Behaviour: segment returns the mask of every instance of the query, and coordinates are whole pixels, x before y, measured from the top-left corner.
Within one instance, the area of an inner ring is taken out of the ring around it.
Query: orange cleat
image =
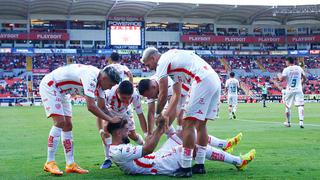
[[[50,161],[52,162],[46,162],[43,169],[45,170],[43,171],[49,172],[54,175],[63,175],[63,173],[58,167],[55,161]]]
[[[76,164],[77,163],[73,163],[70,165],[66,165],[66,173],[75,173],[84,174],[89,173],[89,171],[84,169],[83,169]]]

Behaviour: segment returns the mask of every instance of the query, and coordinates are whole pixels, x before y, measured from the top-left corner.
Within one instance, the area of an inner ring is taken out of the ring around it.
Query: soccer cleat
[[[233,119],[232,115],[229,115],[229,120],[232,120]]]
[[[226,152],[231,153],[233,152],[233,148],[241,141],[243,135],[244,134],[240,133],[238,134],[234,137],[230,139],[227,139],[227,145],[223,150]]]
[[[300,128],[304,128],[303,120],[300,120],[299,123]]]
[[[233,119],[236,119],[236,116],[234,112],[232,112]]]
[[[74,173],[85,174],[89,172],[88,170],[83,169],[76,164],[77,163],[73,163],[70,165],[66,165],[66,173]]]
[[[246,169],[246,168],[249,162],[250,164],[251,160],[252,162],[254,158],[256,154],[256,153],[255,149],[250,150],[247,154],[243,155],[240,155],[240,157],[242,161],[241,165],[236,165],[236,167],[239,171],[242,170]]]
[[[100,167],[100,169],[107,169],[111,167],[112,163],[112,161],[108,159],[104,161],[104,162]]]
[[[285,121],[284,124],[284,126],[289,127],[291,127],[291,124]]]
[[[192,168],[192,173],[195,174],[206,174],[206,170],[205,169],[204,164],[195,164]]]
[[[62,175],[63,173],[58,167],[55,161],[50,161],[52,162],[46,162],[44,166],[44,171],[49,172],[54,175]]]
[[[176,170],[177,171],[173,173],[172,176],[175,177],[192,177],[192,168],[180,168]]]

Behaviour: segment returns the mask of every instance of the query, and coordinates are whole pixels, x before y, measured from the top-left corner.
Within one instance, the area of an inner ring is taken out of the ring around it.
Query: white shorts
[[[286,93],[284,101],[285,105],[290,108],[294,102],[295,107],[296,106],[304,105],[304,96],[303,92],[286,92]]]
[[[121,113],[117,112],[110,108],[108,108],[109,114],[112,116],[117,116],[121,117],[126,120],[127,120],[128,124],[128,130],[131,131],[135,130],[135,124],[133,116],[133,114],[132,114],[130,109],[124,113]]]
[[[63,95],[60,93],[60,89],[58,89],[55,85],[53,80],[51,74],[47,74],[42,80],[39,89],[41,98],[45,109],[46,114],[47,118],[55,115],[67,116],[71,117],[72,115],[72,111],[71,100],[69,95]]]
[[[211,74],[198,83],[195,80],[191,86],[191,89],[189,101],[186,107],[186,111],[184,117],[185,118],[204,121],[204,120],[209,119],[213,120],[213,119],[217,118],[217,115],[220,98],[221,88],[221,83],[219,78],[217,74]]]
[[[236,95],[228,95],[228,105],[236,106],[238,102],[238,96]]]

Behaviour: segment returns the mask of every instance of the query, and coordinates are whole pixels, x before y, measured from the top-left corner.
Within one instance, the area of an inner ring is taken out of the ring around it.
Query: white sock
[[[182,131],[182,126],[181,125],[177,125],[176,130],[177,131]]]
[[[181,164],[182,168],[191,168],[192,162],[193,153],[193,149],[186,148],[182,147],[181,158]]]
[[[175,132],[175,129],[173,125],[171,125],[165,134],[167,135],[167,139],[168,138],[174,134],[175,134],[176,130]]]
[[[105,138],[104,141],[103,146],[104,144],[105,159],[105,160],[110,159],[109,154],[109,152],[110,146],[112,142],[112,138],[110,136],[109,138]]]
[[[206,153],[206,158],[210,160],[217,161],[222,161],[230,164],[239,165],[242,163],[241,158],[239,156],[235,156],[225,152],[219,149],[209,146],[207,146]]]
[[[289,124],[291,121],[291,112],[290,108],[287,108],[286,106],[286,112],[285,110],[287,120]]]
[[[233,106],[232,108],[232,112],[235,113],[237,108],[235,107],[237,106]]]
[[[138,145],[143,145],[145,143],[141,135],[139,134],[137,134],[138,139],[135,141]]]
[[[49,133],[48,142],[47,158],[47,162],[55,161],[55,156],[59,143],[62,130],[62,129],[55,126],[52,126],[52,127]]]
[[[206,146],[204,146],[196,145],[197,150],[195,159],[195,163],[198,164],[204,164],[206,156]]]
[[[302,121],[304,120],[304,107],[303,106],[299,106],[298,108],[299,120]]]
[[[208,143],[209,145],[214,147],[225,148],[227,145],[227,140],[225,140],[219,139],[213,136],[209,135],[208,136]]]
[[[69,165],[73,163],[74,163],[74,159],[73,146],[73,140],[72,131],[70,131],[66,132],[62,131],[62,141],[64,149],[65,156],[66,160],[66,164]]]

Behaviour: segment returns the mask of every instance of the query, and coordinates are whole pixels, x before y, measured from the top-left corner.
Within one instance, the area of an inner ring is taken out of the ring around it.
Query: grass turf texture
[[[220,119],[214,122],[208,122],[208,132],[216,137],[225,138],[236,135],[239,131],[244,133],[243,139],[235,149],[234,154],[245,153],[254,147],[257,151],[257,155],[255,161],[249,165],[247,170],[242,172],[237,172],[234,166],[218,162],[206,161],[207,175],[194,175],[194,177],[204,179],[296,179],[315,179],[320,177],[320,160],[319,156],[320,148],[320,127],[319,114],[320,104],[311,103],[305,105],[305,129],[300,129],[298,125],[294,124],[290,129],[283,126],[284,116],[284,107],[280,104],[268,104],[269,108],[262,108],[260,104],[239,104],[237,115],[238,120],[228,120],[227,108],[226,104],[222,104],[220,111]],[[58,178],[49,175],[42,170],[44,164],[46,160],[47,142],[47,137],[52,124],[51,120],[45,118],[43,107],[8,107],[4,108],[0,108],[0,122],[1,120],[0,132],[1,136],[0,141],[0,179],[45,179]],[[104,156],[102,145],[95,123],[95,118],[86,109],[86,107],[76,106],[73,109],[73,127],[75,150],[75,159],[81,167],[88,169],[90,173],[85,175],[73,174],[65,174],[58,179],[135,179],[148,178],[158,179],[173,178],[162,176],[131,176],[125,175],[113,164],[112,169],[100,170],[99,165],[103,162]],[[60,142],[56,158],[59,166],[63,171],[65,162],[61,143]],[[297,124],[297,108],[292,109],[292,121]],[[139,133],[140,127],[136,126]],[[307,124],[313,124],[313,126]]]

